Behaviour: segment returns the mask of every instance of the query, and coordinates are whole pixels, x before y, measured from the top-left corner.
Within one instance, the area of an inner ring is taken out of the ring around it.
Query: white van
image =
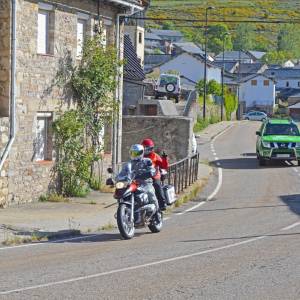
[[[178,103],[180,95],[181,89],[180,78],[178,75],[170,74],[161,74],[157,82],[155,89],[155,97],[158,98],[160,97],[167,96],[167,98],[175,98],[176,103]]]

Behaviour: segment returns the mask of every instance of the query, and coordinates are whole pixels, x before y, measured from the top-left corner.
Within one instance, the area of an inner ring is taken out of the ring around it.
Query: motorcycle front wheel
[[[159,212],[156,212],[151,221],[151,222],[148,227],[152,233],[157,233],[161,231],[163,224],[163,213],[161,211],[157,211]]]
[[[124,204],[120,204],[117,211],[117,222],[118,228],[122,237],[125,239],[129,239],[133,238],[135,232],[134,223],[130,221],[131,215],[131,208],[128,206]]]

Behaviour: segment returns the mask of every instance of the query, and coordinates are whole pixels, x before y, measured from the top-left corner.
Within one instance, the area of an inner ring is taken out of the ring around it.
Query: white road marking
[[[299,172],[298,169],[294,168],[293,169],[297,174]]]
[[[297,222],[282,229],[280,230],[282,231],[286,231],[296,227],[300,225],[300,221],[298,222]]]
[[[184,213],[190,212],[191,211],[205,204],[206,202],[207,201],[202,201],[200,202],[196,205],[184,211]]]
[[[4,291],[0,292],[0,295],[7,295],[15,293],[18,293],[26,291],[33,290],[55,286],[65,284],[96,278],[102,277],[115,274],[136,270],[163,264],[170,263],[181,260],[188,259],[206,254],[212,253],[232,248],[237,247],[255,242],[262,239],[266,238],[268,236],[260,236],[255,238],[254,238],[220,247],[210,249],[194,253],[161,260],[134,266],[123,268],[113,270],[94,274],[84,276],[76,277],[69,279],[42,284],[11,290]]]
[[[221,168],[218,168],[218,182],[217,186],[213,192],[207,199],[207,201],[209,201],[213,199],[218,193],[222,186],[223,177],[223,173]]]

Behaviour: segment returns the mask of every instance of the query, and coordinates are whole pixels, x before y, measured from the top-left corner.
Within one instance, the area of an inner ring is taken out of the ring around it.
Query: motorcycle
[[[156,209],[155,204],[149,202],[148,195],[143,186],[133,176],[130,180],[128,177],[126,181],[121,180],[114,182],[113,178],[107,179],[106,184],[110,186],[114,186],[115,188],[114,198],[118,200],[118,207],[116,215],[117,223],[120,234],[125,239],[130,239],[134,237],[136,227],[137,228],[148,226],[151,232],[156,233],[161,231],[163,224],[163,215],[161,211]],[[113,175],[113,170],[109,167],[108,172]]]

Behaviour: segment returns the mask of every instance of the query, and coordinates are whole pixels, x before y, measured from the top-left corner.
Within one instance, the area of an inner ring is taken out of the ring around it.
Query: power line
[[[269,24],[300,24],[300,19],[296,19],[284,20],[286,19],[278,20],[235,20],[227,19],[229,20],[223,19],[225,20],[208,20],[209,23],[248,23]],[[128,17],[128,19],[142,20],[155,21],[168,21],[194,23],[204,23],[205,21],[206,20],[199,19],[195,19],[165,18],[145,17],[136,17],[132,16],[134,17]]]

